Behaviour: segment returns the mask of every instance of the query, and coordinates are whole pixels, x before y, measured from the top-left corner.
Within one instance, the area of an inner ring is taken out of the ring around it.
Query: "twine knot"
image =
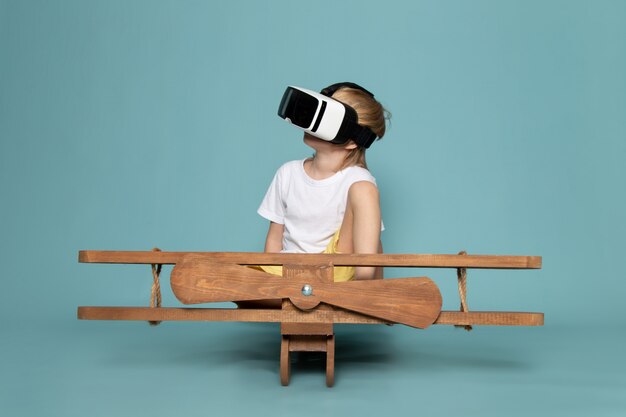
[[[151,290],[151,294],[150,305],[151,308],[157,308],[161,307],[161,294],[159,277],[162,269],[162,264],[151,264],[151,268],[153,277],[153,282]],[[161,323],[161,321],[149,321],[149,325],[155,326]],[[160,249],[155,247],[152,251],[158,252],[162,251]]]
[[[460,312],[469,312],[469,310],[466,298],[467,274],[466,268],[457,268],[457,273],[458,289],[461,303],[460,308]],[[456,325],[455,327],[461,327],[468,331],[472,330],[472,325]],[[462,251],[457,254],[460,255],[467,255],[467,251]]]

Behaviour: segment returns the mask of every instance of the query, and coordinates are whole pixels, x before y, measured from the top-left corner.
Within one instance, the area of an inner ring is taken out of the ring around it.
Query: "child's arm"
[[[379,193],[377,187],[373,184],[369,182],[360,182],[353,185],[350,190],[353,214],[354,216],[353,237],[354,253],[368,253],[373,254],[379,251],[380,240],[381,216],[379,200]],[[355,279],[375,279],[376,268],[370,267],[357,267]]]
[[[346,212],[342,226],[339,248],[340,252],[348,253],[373,254],[381,252],[382,248],[380,240],[381,216],[378,189],[373,183],[362,181],[354,184],[350,187]],[[355,279],[369,279],[382,278],[382,270],[372,267],[357,267]]]
[[[374,275],[374,279],[383,279],[384,277],[384,268],[382,267],[376,267],[376,269]],[[383,252],[382,240],[379,240],[378,250],[377,253],[382,254]]]
[[[284,225],[273,222],[270,222],[270,224],[266,239],[264,251],[270,253],[277,253],[282,251],[283,247],[282,243],[283,239]]]

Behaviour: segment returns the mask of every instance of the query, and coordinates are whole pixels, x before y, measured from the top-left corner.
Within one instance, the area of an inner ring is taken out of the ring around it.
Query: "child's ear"
[[[350,140],[345,146],[344,144],[344,149],[348,150],[352,150],[357,148],[357,144],[354,141]]]

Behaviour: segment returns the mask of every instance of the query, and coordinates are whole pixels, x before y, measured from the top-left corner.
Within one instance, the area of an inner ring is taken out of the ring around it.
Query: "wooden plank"
[[[434,324],[447,325],[485,325],[508,326],[542,326],[544,323],[544,313],[518,312],[470,312],[442,311],[440,315]]]
[[[78,319],[85,320],[162,321],[213,321],[236,322],[281,322],[283,318],[282,310],[261,309],[257,310],[253,309],[189,308],[169,308],[163,307],[159,308],[143,307],[99,307],[85,306],[83,307],[78,307]]]
[[[286,254],[247,252],[180,252],[128,251],[102,251],[84,250],[79,252],[79,262],[86,263],[145,264],[175,264],[184,256],[191,253],[201,255],[222,262],[229,262],[244,265],[320,264],[326,264],[331,263],[336,266],[373,266],[398,267],[453,268],[500,269],[540,269],[542,265],[542,258],[538,256],[480,255],[415,254]]]
[[[279,309],[189,308],[183,308],[163,307],[159,308],[143,307],[115,307],[81,306],[78,310],[78,319],[87,320],[173,321],[213,321],[238,322],[326,323],[331,322],[342,324],[381,324],[387,322],[374,318],[348,311],[321,311],[315,310],[307,312],[298,310],[290,311],[283,311]]]
[[[326,311],[313,311],[309,312],[273,310],[265,309],[257,310],[237,309],[203,308],[181,308],[119,307],[78,307],[78,318],[84,320],[119,320],[142,321],[198,321],[265,322],[320,323],[331,321],[336,324],[386,324],[387,322],[348,311],[336,310],[332,312]],[[471,312],[465,313],[454,311],[442,311],[434,324],[447,325],[495,325],[518,326],[540,326],[544,324],[544,313],[518,312]]]

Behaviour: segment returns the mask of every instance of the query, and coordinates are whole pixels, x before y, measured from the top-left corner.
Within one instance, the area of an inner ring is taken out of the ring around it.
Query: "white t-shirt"
[[[367,169],[355,166],[351,166],[323,180],[315,180],[308,176],[304,169],[304,160],[297,160],[286,163],[279,168],[258,210],[261,216],[273,222],[284,225],[283,244],[282,252],[291,253],[319,253],[324,251],[333,236],[339,229],[342,223],[346,209],[348,192],[351,185],[360,181],[366,181],[376,184],[375,179]]]

